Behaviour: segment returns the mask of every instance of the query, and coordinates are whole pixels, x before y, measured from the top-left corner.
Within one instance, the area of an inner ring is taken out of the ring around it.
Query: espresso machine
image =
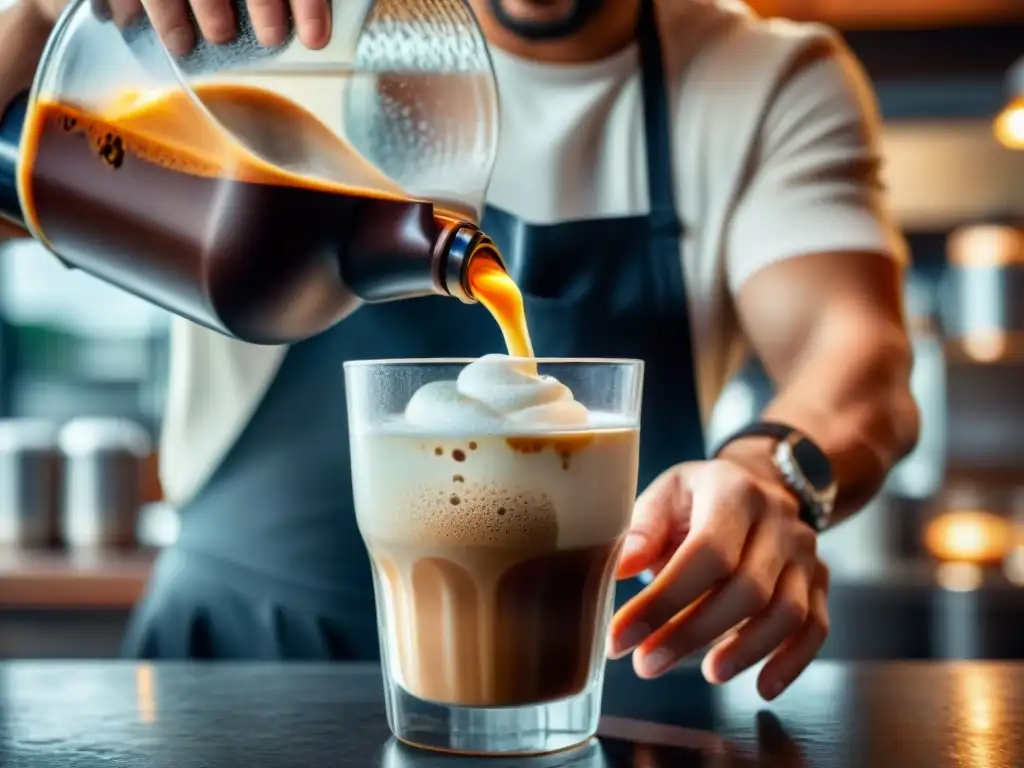
[[[946,465],[942,490],[921,522],[920,551],[936,565],[932,641],[934,655],[949,658],[1024,658],[1024,433],[1024,257],[1024,222],[1012,218],[962,227],[949,235],[942,319],[946,355],[947,403]]]

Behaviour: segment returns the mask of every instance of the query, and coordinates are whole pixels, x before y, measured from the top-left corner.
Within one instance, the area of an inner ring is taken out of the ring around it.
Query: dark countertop
[[[432,755],[396,745],[389,737],[378,668],[366,665],[242,664],[174,664],[136,665],[125,662],[42,663],[12,662],[0,666],[0,764],[8,768],[70,768],[140,766],[163,768],[306,766],[321,768],[428,768],[442,766],[620,768],[763,766],[781,768],[1019,768],[1024,765],[1024,664],[816,664],[768,711],[754,692],[751,673],[720,689],[711,689],[691,667],[650,683],[637,680],[625,662],[609,668],[602,741],[581,750],[533,760],[473,759]]]

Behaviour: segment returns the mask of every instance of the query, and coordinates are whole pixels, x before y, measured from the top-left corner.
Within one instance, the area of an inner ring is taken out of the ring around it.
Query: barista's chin
[[[489,0],[493,14],[502,27],[513,34],[529,40],[554,40],[572,35],[583,29],[602,7],[606,0]]]

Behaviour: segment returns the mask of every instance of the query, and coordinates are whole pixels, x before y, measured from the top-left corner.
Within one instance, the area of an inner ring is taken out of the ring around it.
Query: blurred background
[[[875,83],[886,124],[883,143],[892,204],[910,242],[915,263],[907,287],[907,304],[917,354],[913,385],[924,416],[921,445],[892,475],[885,489],[858,518],[823,536],[822,546],[833,570],[833,631],[824,655],[836,658],[1024,658],[1024,0],[753,0],[763,15],[820,20],[841,29]],[[0,245],[0,657],[113,657],[132,604],[143,588],[154,552],[176,537],[175,512],[161,502],[153,447],[160,427],[167,363],[166,314],[80,273],[69,272],[31,243]],[[752,419],[773,392],[758,362],[752,361],[724,392],[709,430],[709,444]],[[57,461],[53,425],[64,425],[66,461]],[[62,500],[55,490],[62,477],[76,489]]]

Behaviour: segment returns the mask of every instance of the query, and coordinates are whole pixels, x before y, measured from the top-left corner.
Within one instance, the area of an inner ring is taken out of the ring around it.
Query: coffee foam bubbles
[[[536,375],[532,361],[492,353],[470,363],[461,372],[456,381],[433,382],[423,386],[413,395],[404,412],[404,421],[408,426],[487,432],[505,431],[509,428],[549,429],[569,429],[588,426],[592,421],[586,407],[575,400],[569,388],[552,377]]]
[[[423,486],[409,494],[407,536],[417,542],[469,546],[496,546],[529,549],[554,549],[558,542],[558,520],[554,503],[543,493],[526,490],[513,491],[507,488],[498,488],[479,483],[459,483],[451,487]]]

